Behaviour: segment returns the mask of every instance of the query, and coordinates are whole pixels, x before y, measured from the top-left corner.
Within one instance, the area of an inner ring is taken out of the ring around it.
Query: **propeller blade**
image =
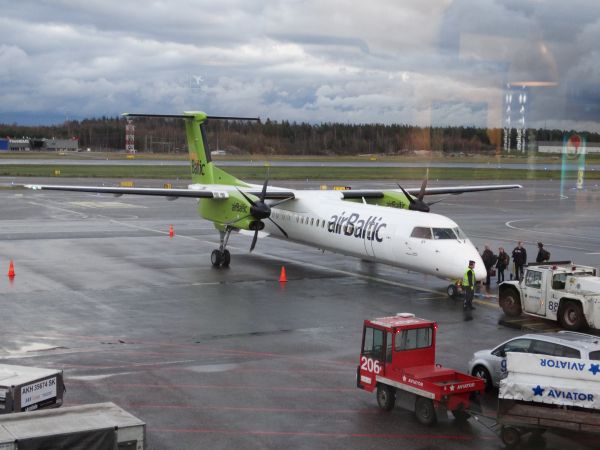
[[[286,238],[288,238],[288,235],[282,227],[277,224],[274,220],[269,217],[268,220],[269,220],[283,233]]]
[[[415,204],[415,201],[411,195],[398,183],[397,184],[398,186],[402,191],[408,200],[411,205]]]
[[[255,230],[255,234],[254,234],[250,249],[250,251],[251,253],[254,249],[257,241],[258,233],[259,232],[258,227]]]
[[[421,188],[419,194],[417,195],[417,199],[421,201],[423,201],[428,181],[428,178],[429,168],[427,168],[425,179],[423,180]]]
[[[429,212],[430,210],[429,206],[422,200],[420,199],[415,200],[401,185],[397,183],[398,186],[402,191],[410,203],[409,206],[409,210],[425,212]]]
[[[265,179],[265,181],[263,185],[263,188],[261,194],[260,201],[263,203],[266,197],[266,192],[268,183],[268,179]]]
[[[251,199],[242,191],[238,188],[236,186],[236,188],[240,193],[251,205],[256,207],[256,203]]]

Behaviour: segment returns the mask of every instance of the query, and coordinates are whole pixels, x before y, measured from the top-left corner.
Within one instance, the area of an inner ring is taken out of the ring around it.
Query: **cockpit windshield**
[[[458,227],[454,228],[453,229],[453,230],[456,235],[458,239],[464,240],[468,239],[465,233]]]
[[[434,239],[457,239],[457,237],[452,228],[433,228],[433,235]]]
[[[447,240],[448,239],[466,239],[466,237],[462,231],[458,227],[453,229],[451,228],[439,228],[419,227],[415,227],[411,233],[411,237],[421,239]]]

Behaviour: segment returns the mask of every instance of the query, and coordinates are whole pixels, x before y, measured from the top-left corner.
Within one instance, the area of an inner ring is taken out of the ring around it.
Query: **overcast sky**
[[[600,2],[593,0],[403,0],[356,2],[325,0],[254,1],[242,0],[194,1],[0,0],[0,121],[24,123],[62,122],[67,118],[114,116],[123,112],[177,113],[186,110],[201,110],[214,115],[235,115],[308,122],[401,123],[428,125],[469,125],[503,127],[507,117],[507,94],[512,93],[510,120],[514,126],[522,117],[519,94],[527,93],[524,113],[527,126],[600,131]],[[522,88],[519,83],[535,81],[547,85]]]

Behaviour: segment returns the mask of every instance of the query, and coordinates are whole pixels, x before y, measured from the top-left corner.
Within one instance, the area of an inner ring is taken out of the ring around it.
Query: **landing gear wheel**
[[[454,284],[452,284],[447,287],[447,295],[451,298],[457,297],[458,295],[458,290],[456,285]]]
[[[520,433],[518,429],[511,427],[502,427],[501,432],[501,438],[506,447],[512,449],[516,447],[519,443],[521,439]]]
[[[512,317],[516,317],[521,315],[522,310],[521,303],[518,297],[514,292],[511,291],[501,294],[499,301],[500,306],[506,315]]]
[[[471,416],[470,414],[462,410],[453,410],[452,413],[456,421],[459,422],[463,423],[467,421]]]
[[[386,411],[390,411],[394,408],[395,402],[395,390],[390,386],[383,384],[379,384],[377,388],[377,400],[378,404],[381,409]]]
[[[220,251],[218,250],[213,250],[213,252],[211,254],[211,262],[213,266],[218,268],[221,265],[222,261],[222,255]]]
[[[432,426],[437,422],[437,418],[435,408],[432,400],[422,397],[417,397],[415,404],[415,415],[419,423],[428,426]]]
[[[222,254],[222,259],[221,266],[224,267],[229,267],[231,259],[231,257],[230,252],[226,249],[225,249]]]
[[[493,386],[493,382],[489,371],[484,367],[480,365],[474,367],[472,371],[472,375],[479,378],[483,380],[485,384],[485,391],[488,392],[492,390]]]
[[[559,321],[562,327],[568,330],[575,331],[579,330],[585,327],[586,323],[580,303],[573,301],[566,301],[559,311]]]

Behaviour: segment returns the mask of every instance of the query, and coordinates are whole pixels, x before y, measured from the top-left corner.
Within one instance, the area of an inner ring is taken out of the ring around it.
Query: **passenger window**
[[[393,336],[391,332],[388,332],[386,338],[386,362],[391,363],[392,361],[392,336]]]
[[[600,351],[594,351],[589,353],[589,359],[592,360],[600,360]]]
[[[562,356],[557,353],[562,346],[558,346],[555,344],[549,342],[541,341],[534,340],[531,346],[530,352],[535,354],[539,354],[553,356]]]
[[[423,239],[432,239],[431,229],[427,227],[415,227],[411,233],[411,237]]]
[[[366,327],[365,330],[363,352],[361,353],[365,356],[368,356],[378,360],[383,360],[383,342],[384,334],[383,330],[381,330],[371,327]]]
[[[555,354],[555,356],[580,359],[581,357],[580,351],[577,350],[570,347],[565,346],[561,345],[557,345],[557,351]]]
[[[397,351],[414,350],[414,349],[430,347],[432,342],[432,335],[431,328],[421,328],[405,330],[396,335],[395,350]]]
[[[542,273],[537,271],[529,270],[528,269],[527,274],[525,281],[525,285],[528,287],[536,288],[537,289],[541,288],[541,285]]]
[[[529,352],[529,349],[531,345],[531,340],[527,339],[516,339],[505,344],[503,349],[503,353],[512,352],[518,352],[525,353]]]

